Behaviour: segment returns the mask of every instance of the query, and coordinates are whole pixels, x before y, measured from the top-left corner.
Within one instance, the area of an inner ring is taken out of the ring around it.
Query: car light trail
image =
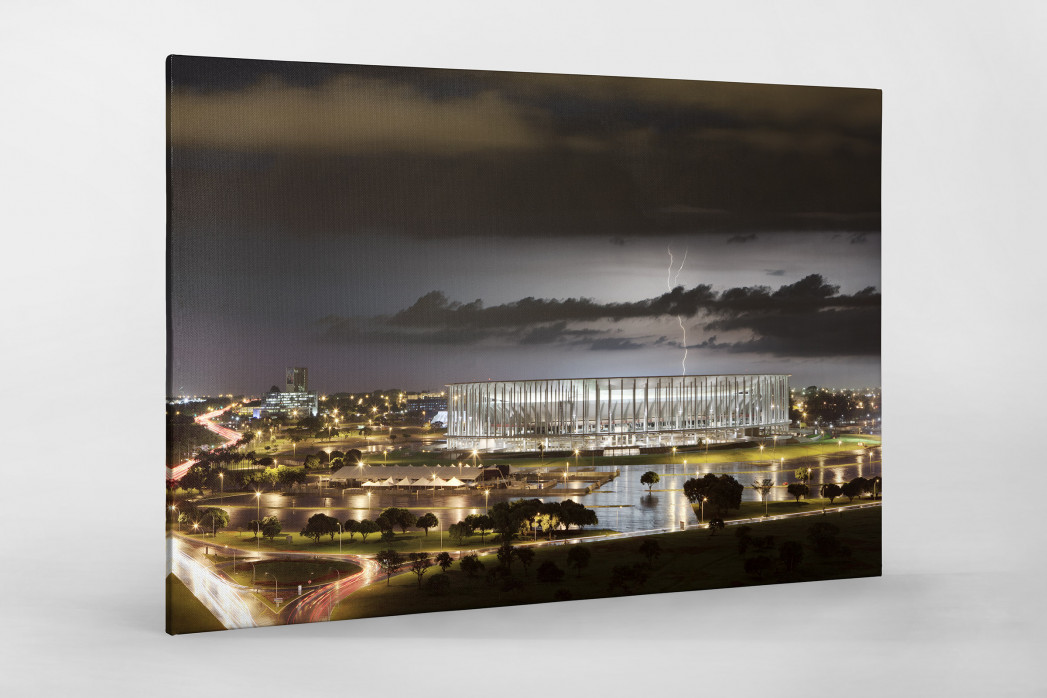
[[[237,442],[243,436],[239,432],[217,424],[212,421],[230,408],[226,407],[197,417],[193,420],[224,439],[225,443],[216,448],[224,447]],[[167,480],[179,481],[189,470],[192,466],[199,462],[197,459],[189,459],[176,466],[166,469]]]
[[[173,572],[220,622],[228,629],[253,627],[257,625],[245,603],[230,584],[201,564],[186,552],[172,546],[170,558]]]

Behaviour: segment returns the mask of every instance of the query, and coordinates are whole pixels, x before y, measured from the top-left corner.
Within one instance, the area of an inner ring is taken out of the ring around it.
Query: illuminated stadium
[[[495,381],[448,384],[447,449],[456,451],[479,450],[485,451],[588,450],[640,451],[645,448],[697,445],[706,439],[715,442],[784,433],[788,430],[789,387],[787,374],[762,374],[754,375],[707,375]]]

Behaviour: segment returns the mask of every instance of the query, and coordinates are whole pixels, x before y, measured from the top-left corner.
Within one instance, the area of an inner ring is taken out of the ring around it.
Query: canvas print
[[[167,629],[171,634],[367,617],[879,575],[881,568],[880,238],[881,92],[865,89],[170,56],[168,60],[168,350],[166,483]]]

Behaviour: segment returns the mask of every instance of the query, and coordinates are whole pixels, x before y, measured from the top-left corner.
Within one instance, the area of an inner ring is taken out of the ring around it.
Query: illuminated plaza
[[[599,378],[575,378],[511,381],[494,381],[448,384],[447,450],[503,451],[637,449],[693,445],[786,433],[789,426],[789,374],[734,374]]]

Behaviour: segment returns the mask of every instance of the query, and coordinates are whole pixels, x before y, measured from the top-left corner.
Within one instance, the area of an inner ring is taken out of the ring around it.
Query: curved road
[[[231,408],[227,407],[198,416],[193,420],[224,439],[225,443],[214,448],[224,447],[236,442],[241,438],[242,434],[231,429],[215,424],[212,420]],[[166,468],[166,479],[177,481],[181,479],[192,466],[199,462],[197,459],[189,459],[175,466]]]
[[[227,628],[329,621],[335,606],[379,577],[379,567],[373,558],[351,554],[340,555],[288,552],[274,553],[234,549],[243,555],[244,562],[257,562],[263,560],[313,560],[350,561],[362,567],[362,571],[340,580],[312,585],[275,612],[254,595],[266,590],[238,584],[216,570],[215,566],[201,554],[201,548],[212,548],[230,555],[234,548],[187,537],[179,533],[172,533],[170,538],[172,569]],[[529,547],[560,546],[589,542],[631,538],[682,530],[671,527],[568,539],[533,541],[521,541],[516,545]],[[725,523],[730,526],[820,515],[880,506],[882,501],[878,500],[773,516],[731,520]],[[490,554],[497,551],[497,546],[465,551],[449,551],[456,560],[464,554]],[[709,528],[709,524],[696,524],[686,529]]]

